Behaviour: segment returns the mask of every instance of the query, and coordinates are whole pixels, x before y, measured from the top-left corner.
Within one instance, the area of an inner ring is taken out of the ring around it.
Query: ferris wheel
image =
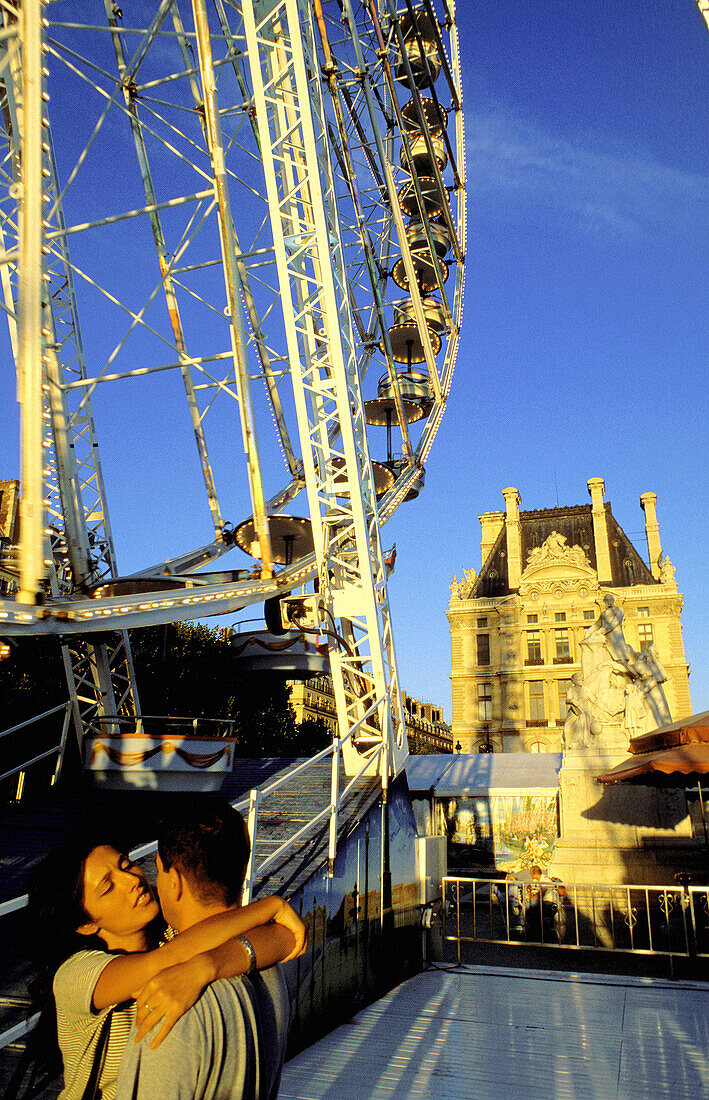
[[[347,740],[351,768],[369,758],[382,775],[396,773],[407,753],[380,531],[399,505],[417,497],[451,384],[460,331],[465,243],[465,188],[459,54],[453,0],[361,0],[123,0],[26,1],[3,8],[0,44],[3,149],[0,207],[2,307],[7,319],[2,390],[8,399],[17,374],[19,485],[4,471],[0,556],[0,636],[60,635],[77,732],[90,736],[113,719],[140,725],[140,709],[127,632],[132,628],[232,612],[266,600],[273,628],[310,630],[327,640],[341,736]]]

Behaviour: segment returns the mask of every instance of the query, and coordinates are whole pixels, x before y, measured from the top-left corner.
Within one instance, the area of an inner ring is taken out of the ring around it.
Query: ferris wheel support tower
[[[368,447],[326,129],[310,4],[293,0],[258,0],[244,8],[244,21],[280,285],[306,483],[318,570],[320,605],[329,621],[339,620],[340,630],[330,632],[330,659],[344,759],[349,772],[361,770],[361,749],[373,753],[372,766],[386,779],[397,772],[407,755],[373,477]],[[348,482],[344,491],[341,483],[343,462]]]

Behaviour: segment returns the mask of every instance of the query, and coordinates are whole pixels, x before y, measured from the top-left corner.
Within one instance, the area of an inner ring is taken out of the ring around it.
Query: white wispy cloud
[[[564,220],[573,219],[582,231],[590,234],[601,232],[640,237],[671,221],[685,223],[694,216],[703,219],[709,197],[709,177],[666,166],[652,159],[603,146],[602,139],[581,138],[573,142],[550,135],[534,124],[498,110],[490,113],[466,112],[466,139],[468,186],[470,195],[479,199],[511,200],[524,205],[542,205]]]

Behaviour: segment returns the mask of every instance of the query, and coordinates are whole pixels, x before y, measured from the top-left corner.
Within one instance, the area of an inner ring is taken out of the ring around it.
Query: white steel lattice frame
[[[401,186],[402,172],[392,164],[392,117],[387,118],[386,133],[378,134],[376,111],[388,93],[368,8],[358,7],[356,16],[349,14],[344,33],[338,9],[325,14],[340,69],[331,85],[332,95],[343,99],[346,118],[338,136],[330,119],[335,184],[341,185],[338,197],[351,301],[359,342],[359,370],[363,376],[379,338],[388,364],[394,393],[398,395],[383,311],[386,301],[377,302],[377,290],[383,292],[394,239],[391,230],[395,221],[404,262],[410,261],[408,245],[396,206],[394,186]],[[167,200],[152,187],[149,162],[142,164],[146,206],[70,227],[61,236],[89,231],[146,215],[151,219],[161,277],[143,310],[123,305],[89,273],[74,265],[72,271],[130,317],[130,328],[103,369],[93,369],[93,377],[68,383],[82,394],[83,409],[98,385],[159,371],[181,369],[190,405],[190,385],[200,404],[197,416],[189,409],[196,436],[217,397],[241,401],[236,376],[219,370],[219,364],[234,361],[233,349],[209,356],[189,353],[180,343],[174,290],[200,297],[185,285],[184,271],[196,271],[201,265],[182,266],[191,242],[216,208],[213,177],[189,155],[201,187]],[[56,633],[58,617],[65,635],[105,629],[107,615],[117,628],[192,617],[195,611],[218,613],[243,607],[277,590],[267,577],[257,583],[203,584],[200,595],[103,598],[98,606],[75,589],[69,599],[50,599],[42,612],[6,601],[0,604],[0,631],[7,633]],[[175,1],[161,3],[145,30],[131,29],[131,61],[121,50],[113,5],[107,4],[109,29],[115,40],[121,83],[103,86],[87,61],[87,72],[80,72],[79,56],[47,34],[52,63],[58,59],[104,97],[106,107],[90,140],[95,138],[111,107],[128,118],[139,155],[146,135],[186,161],[185,154],[157,132],[166,120],[150,95],[166,81],[139,81],[140,70],[153,44],[168,37],[161,24],[170,13],[192,88],[194,118],[202,109],[193,50],[195,35],[183,31]],[[258,359],[291,481],[267,500],[267,513],[279,512],[304,486],[302,462],[292,446],[281,401],[287,357],[266,327],[279,292],[276,283],[263,279],[258,267],[272,246],[258,247],[258,237],[240,253],[236,231],[232,228],[240,292],[249,329],[248,351]],[[442,416],[457,350],[462,294],[462,267],[458,264],[444,366],[431,382],[437,394],[417,443],[409,439],[405,420],[398,417],[406,463],[380,504],[380,520],[388,519],[418,479]],[[159,292],[164,291],[173,323],[169,339],[157,335],[174,350],[175,361],[121,372],[115,359],[134,331],[154,332],[144,312]],[[225,64],[233,67],[241,88],[241,111],[258,144],[260,138],[249,103],[243,35],[237,4],[214,1],[227,53],[214,64],[223,79]],[[138,576],[189,571],[227,551],[219,508],[209,489],[209,460],[205,448],[197,441],[217,536],[212,543],[139,571]],[[186,203],[195,206],[189,224],[167,257],[160,239],[160,211],[184,208]],[[314,575],[314,557],[282,570],[277,586],[284,590]],[[456,188],[456,224],[460,249],[464,248],[464,190]],[[446,4],[452,67],[457,81],[457,42],[451,4]],[[462,112],[455,110],[457,160],[462,177]],[[271,286],[272,304],[267,309],[255,299],[265,286]],[[87,145],[63,190],[67,191],[87,151]],[[238,148],[238,136],[230,135],[229,149]],[[383,179],[394,170],[399,182]],[[352,59],[352,48],[367,56]],[[170,133],[183,136],[170,122]],[[181,75],[176,72],[165,79],[174,81]],[[94,38],[99,27],[87,27]],[[229,26],[236,13],[236,31]],[[238,108],[229,103],[227,115]],[[189,151],[197,148],[190,138]],[[245,155],[253,157],[244,143]]]
[[[399,252],[411,275],[411,254],[396,194],[409,175],[396,162],[401,137],[397,90],[381,39],[383,18],[389,50],[396,32],[387,3],[353,5],[325,0],[317,36],[307,0],[285,7],[307,30],[307,44],[298,43],[281,102],[265,105],[278,125],[287,130],[294,110],[300,147],[290,144],[279,166],[279,181],[290,180],[290,197],[274,225],[289,247],[277,264],[262,170],[263,97],[250,82],[258,68],[244,25],[269,9],[262,4],[217,0],[208,19],[203,0],[160,0],[140,10],[145,26],[126,26],[111,0],[92,0],[90,16],[102,11],[104,25],[60,21],[65,0],[45,9],[50,20],[39,30],[53,82],[65,72],[100,105],[72,154],[63,153],[60,185],[47,122],[39,126],[47,167],[44,241],[52,307],[39,322],[46,330],[45,376],[57,379],[41,412],[52,554],[42,544],[37,604],[0,599],[0,634],[57,633],[77,641],[95,631],[103,636],[76,675],[75,695],[89,706],[93,694],[105,701],[104,711],[130,712],[130,668],[121,679],[111,661],[123,661],[119,639],[126,628],[236,610],[319,577],[330,615],[340,618],[342,641],[332,654],[341,682],[341,708],[362,752],[390,735],[387,707],[394,712],[396,752],[401,748],[397,681],[377,520],[388,519],[418,481],[445,406],[457,350],[463,286],[462,262],[457,264],[453,299],[439,286],[449,324],[442,369],[429,359],[432,410],[413,434],[406,421],[387,328],[402,296],[389,279],[391,264]],[[191,590],[94,596],[98,584],[117,576],[96,440],[92,400],[118,383],[167,372],[180,373],[214,529],[213,541],[131,573],[144,582],[166,573]],[[251,507],[261,544],[259,575],[245,570],[232,582],[203,579],[193,570],[225,553],[231,544],[206,443],[205,420],[224,403],[241,417]],[[404,460],[379,506],[374,495],[359,382],[381,349],[396,403]],[[110,121],[123,127],[136,151],[142,200],[128,197],[85,218],[76,187]],[[147,225],[156,256],[146,264],[142,304],[123,296],[91,261],[102,254],[101,233]],[[302,491],[306,483],[317,551],[271,575],[264,516],[277,514]],[[14,300],[18,271],[32,272],[31,264],[18,264],[16,206],[9,158],[0,209],[5,251],[0,267],[13,345],[19,347]],[[256,428],[250,389],[256,382],[266,395],[289,481],[265,500]],[[84,309],[88,289],[125,321],[107,358],[93,352],[87,369],[78,324],[78,304]],[[227,340],[204,353],[187,311],[194,301],[217,321]],[[211,267],[223,272],[227,309],[205,296],[196,279]],[[261,202],[261,227],[233,223],[240,190]],[[465,248],[464,190],[461,182],[452,198],[459,255]],[[127,355],[136,332],[157,340],[153,359]],[[3,70],[19,72],[19,37],[5,35]],[[444,4],[451,64],[458,82],[457,41],[450,2]],[[301,206],[301,185],[318,187],[319,222]],[[455,108],[456,155],[463,176],[462,112]],[[206,249],[191,253],[205,226],[218,224]],[[36,448],[27,446],[29,490]],[[328,99],[316,76],[324,60]],[[164,176],[169,156],[182,174]],[[31,428],[36,411],[27,406],[22,421]],[[361,580],[368,577],[373,593],[360,597]],[[301,133],[301,115],[310,122],[307,142]],[[415,313],[420,314],[420,294],[412,284]],[[419,319],[421,341],[430,345],[427,328]],[[191,7],[192,28],[182,18]],[[163,300],[163,321],[154,311]]]
[[[18,602],[31,605],[41,601],[42,583],[46,577],[53,597],[117,573],[91,402],[80,403],[66,385],[87,376],[72,274],[67,251],[51,133],[41,113],[43,71],[40,3],[25,3],[19,21],[3,11],[7,34],[0,45],[0,87],[6,176],[12,179],[9,193],[18,195],[19,220],[6,208],[0,209],[0,239],[18,241],[15,257],[2,265],[3,294],[24,410],[23,485]],[[61,647],[77,737],[100,729],[99,722],[111,716],[134,716],[139,708],[127,631],[110,631],[100,645],[78,637]],[[39,293],[40,326],[25,319],[34,317]],[[32,441],[40,417],[41,447]],[[24,317],[18,340],[17,318]]]
[[[293,308],[284,310],[286,330],[320,584],[328,613],[341,620],[341,631],[348,643],[346,656],[330,641],[330,658],[340,730],[344,736],[357,727],[360,743],[386,744],[387,751],[381,765],[383,775],[397,771],[406,752],[375,495],[357,367],[348,294],[319,83],[308,76],[318,71],[310,5],[290,0],[274,3],[267,0],[243,11],[282,297],[288,296]],[[345,498],[335,485],[343,461],[347,472],[348,492]]]

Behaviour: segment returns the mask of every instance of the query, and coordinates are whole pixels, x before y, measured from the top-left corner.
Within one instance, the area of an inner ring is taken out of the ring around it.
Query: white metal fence
[[[709,957],[709,886],[660,886],[589,884],[566,886],[559,881],[521,882],[512,880],[447,876],[443,883],[443,934],[446,941],[456,943],[459,962],[463,943],[481,942],[537,945],[599,951],[620,951],[656,955]]]

